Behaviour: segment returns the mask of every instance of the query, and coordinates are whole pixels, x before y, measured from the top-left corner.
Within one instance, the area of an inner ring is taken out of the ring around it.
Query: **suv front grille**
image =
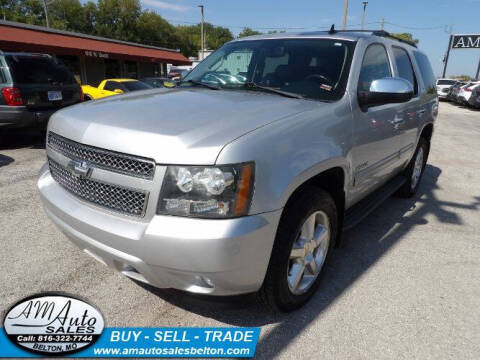
[[[155,162],[151,159],[142,158],[107,150],[102,149],[87,145],[81,144],[63,137],[50,131],[48,134],[48,146],[67,157],[87,161],[96,167],[115,172],[137,177],[148,179],[153,179],[155,168]]]
[[[48,159],[49,166],[52,177],[64,188],[71,193],[84,200],[109,209],[129,215],[138,216],[144,216],[148,198],[148,193],[134,190],[89,179],[78,177],[72,174],[73,173],[51,159]]]

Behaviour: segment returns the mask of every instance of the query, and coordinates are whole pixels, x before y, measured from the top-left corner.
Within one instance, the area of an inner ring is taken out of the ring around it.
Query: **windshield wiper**
[[[250,89],[258,89],[266,91],[290,98],[305,99],[305,97],[299,94],[289,92],[281,90],[271,87],[260,85],[254,82],[245,82],[244,86]]]
[[[191,80],[182,81],[179,83],[191,83],[191,84],[203,86],[213,90],[219,90],[220,88],[220,87],[215,85],[206,83],[200,81],[189,79]]]

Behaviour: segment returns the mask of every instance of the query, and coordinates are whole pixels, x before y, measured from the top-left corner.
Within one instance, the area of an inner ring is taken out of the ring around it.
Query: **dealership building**
[[[94,85],[106,78],[116,78],[120,77],[137,78],[152,76],[165,76],[167,71],[167,64],[178,65],[191,65],[190,61],[178,50],[169,49],[99,37],[20,23],[0,20],[0,51],[45,53],[55,56],[66,64],[81,83]]]

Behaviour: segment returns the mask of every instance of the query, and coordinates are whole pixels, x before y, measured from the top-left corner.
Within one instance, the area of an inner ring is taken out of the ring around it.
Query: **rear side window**
[[[68,70],[66,66],[59,62],[45,56],[33,56],[11,55],[7,55],[6,60],[13,78],[14,82],[22,84],[52,84],[56,83],[71,84],[76,83],[72,73]]]
[[[417,83],[412,65],[410,58],[408,54],[404,49],[397,47],[393,47],[393,53],[395,62],[398,72],[399,77],[408,80],[412,85],[414,89],[415,96],[418,92],[417,89]]]
[[[386,50],[384,46],[379,44],[373,44],[368,47],[365,53],[360,74],[358,87],[358,91],[368,91],[372,82],[379,79],[392,76],[389,62]]]
[[[421,75],[426,88],[427,92],[431,93],[435,93],[435,86],[436,81],[429,61],[426,55],[417,51],[414,51],[414,56],[417,63],[420,69]]]
[[[104,86],[104,90],[111,91],[115,91],[113,90],[119,89],[123,91],[126,89],[118,82],[114,81],[107,81],[105,85]]]
[[[151,86],[145,83],[138,81],[129,81],[123,83],[123,86],[128,89],[128,91],[146,90],[152,88]]]

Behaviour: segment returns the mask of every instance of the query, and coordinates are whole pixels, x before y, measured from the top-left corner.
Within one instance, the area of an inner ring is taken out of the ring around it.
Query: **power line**
[[[418,27],[406,26],[393,23],[386,21],[385,22],[385,23],[393,26],[407,29],[414,30],[431,30],[444,29],[445,27],[445,25],[441,25],[433,27]]]

